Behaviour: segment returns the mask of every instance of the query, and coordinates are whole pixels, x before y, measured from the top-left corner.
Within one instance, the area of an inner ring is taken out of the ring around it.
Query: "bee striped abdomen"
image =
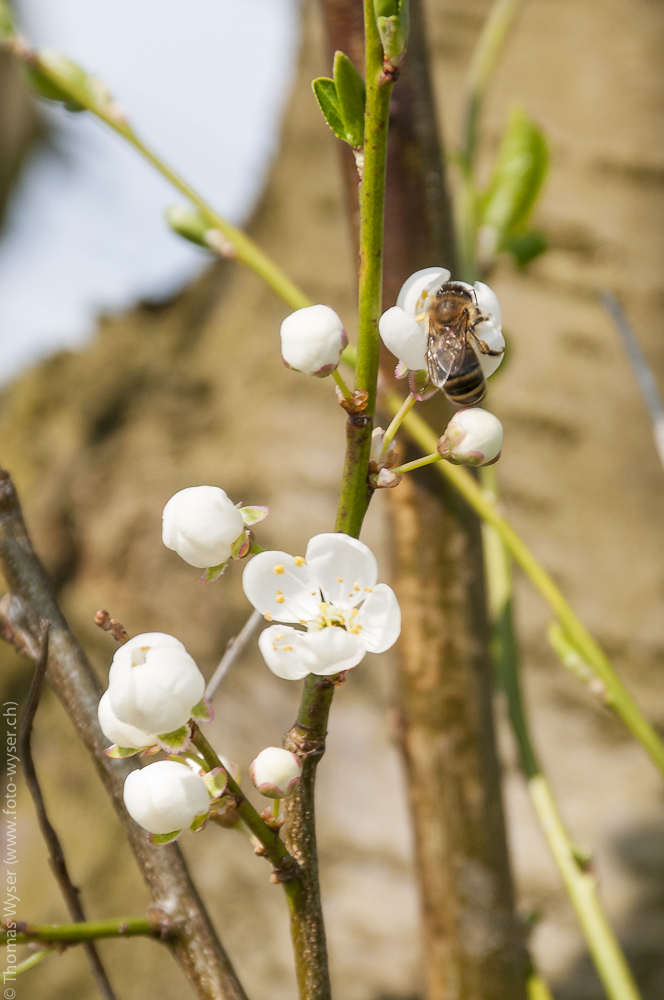
[[[469,406],[479,404],[486,394],[486,383],[480,364],[476,360],[476,365],[449,377],[443,388],[446,395],[454,404],[461,406]]]

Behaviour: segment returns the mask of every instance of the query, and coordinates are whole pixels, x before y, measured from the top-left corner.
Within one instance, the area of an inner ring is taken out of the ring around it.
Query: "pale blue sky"
[[[139,132],[232,221],[244,222],[260,192],[277,141],[281,114],[295,66],[299,0],[112,0],[17,0],[19,26],[34,44],[60,50],[104,78]],[[0,383],[56,347],[81,345],[92,334],[96,313],[124,308],[140,297],[167,295],[203,265],[203,253],[171,234],[163,220],[163,208],[183,199],[126,145],[88,115],[73,115],[51,104],[43,110],[52,127],[50,145],[35,152],[17,187],[0,241]]]

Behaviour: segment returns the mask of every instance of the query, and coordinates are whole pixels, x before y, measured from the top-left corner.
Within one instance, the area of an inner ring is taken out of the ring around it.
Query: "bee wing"
[[[450,327],[446,327],[439,331],[434,331],[430,329],[426,356],[429,378],[438,388],[442,388],[449,378],[462,363],[467,348],[465,335]]]

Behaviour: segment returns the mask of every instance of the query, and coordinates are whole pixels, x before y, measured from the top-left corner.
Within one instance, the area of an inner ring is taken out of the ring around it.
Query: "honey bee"
[[[460,406],[470,406],[478,404],[486,394],[486,382],[478,355],[500,356],[505,349],[493,350],[475,334],[475,327],[490,318],[480,312],[473,287],[458,281],[448,281],[441,285],[427,309],[426,315],[429,322],[429,330],[426,356],[429,378],[434,385],[442,390],[451,402]]]

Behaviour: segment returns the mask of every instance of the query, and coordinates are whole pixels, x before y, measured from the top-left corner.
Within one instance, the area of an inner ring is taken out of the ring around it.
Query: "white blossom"
[[[187,723],[195,706],[202,700],[205,687],[205,681],[194,660],[187,652],[183,644],[173,636],[163,633],[144,633],[136,636],[119,648],[114,655],[109,674],[109,699],[112,710],[117,719],[148,733],[169,734],[179,729]]]
[[[416,272],[408,278],[400,290],[396,305],[385,312],[379,322],[379,329],[383,342],[398,359],[403,367],[412,371],[426,370],[426,352],[428,336],[428,320],[425,314],[430,301],[440,286],[450,279],[450,270],[438,267],[430,267]],[[499,350],[505,346],[502,330],[502,314],[496,294],[485,283],[477,281],[473,287],[464,283],[465,287],[473,290],[478,310],[489,319],[475,327],[474,333],[493,350]],[[493,356],[477,353],[485,378],[489,377],[501,363],[503,355]]]
[[[188,564],[198,568],[207,568],[221,565],[229,559],[235,542],[243,535],[245,524],[241,511],[233,504],[222,488],[204,485],[183,489],[170,498],[163,511],[162,538],[166,547],[177,552]]]
[[[123,748],[133,748],[137,750],[153,746],[157,743],[157,736],[147,733],[136,727],[120,721],[114,713],[110,701],[110,694],[108,689],[102,696],[98,706],[98,718],[101,730],[105,737],[113,744]]]
[[[244,591],[250,602],[271,622],[300,624],[301,629],[282,624],[275,624],[263,631],[259,638],[259,647],[269,668],[279,677],[296,680],[309,674],[330,675],[353,668],[363,659],[367,651],[379,653],[391,647],[400,634],[400,610],[395,594],[389,586],[377,583],[377,564],[374,556],[365,544],[343,533],[325,533],[313,537],[308,544],[305,557],[294,557],[282,551],[271,551],[258,554],[246,566],[243,576]]]
[[[451,460],[456,464],[464,464],[476,466],[491,464],[500,456],[503,440],[503,428],[500,420],[488,411],[479,407],[470,407],[458,411],[452,418],[438,444],[438,450],[443,457]]]
[[[251,779],[258,790],[264,795],[271,798],[283,798],[292,792],[300,780],[302,765],[297,756],[291,752],[277,747],[268,747],[259,753],[249,768]]]
[[[321,377],[330,373],[337,367],[342,352],[347,344],[347,337],[342,321],[335,311],[326,305],[318,304],[297,310],[285,318],[280,328],[282,360],[291,368],[304,373]]]
[[[162,760],[133,771],[127,777],[124,787],[124,803],[131,817],[142,827],[153,834],[160,835],[174,833],[191,826],[195,820],[206,815],[209,811],[210,799],[206,786],[201,776],[184,764],[176,761]]]

